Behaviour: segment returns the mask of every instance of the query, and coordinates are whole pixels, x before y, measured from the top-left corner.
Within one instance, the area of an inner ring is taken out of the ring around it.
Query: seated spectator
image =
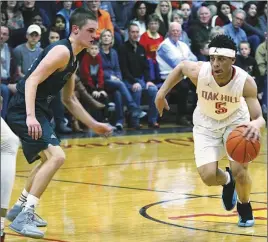
[[[239,46],[240,42],[243,41],[248,41],[248,39],[245,32],[241,27],[243,25],[246,15],[246,14],[242,9],[238,9],[234,11],[232,15],[232,22],[224,26],[223,27],[226,35],[227,35],[233,39],[233,40],[236,44],[236,46]]]
[[[141,36],[140,40],[140,44],[144,47],[149,65],[150,71],[150,79],[155,83],[159,83],[161,78],[160,77],[160,73],[157,61],[156,60],[156,52],[159,46],[162,42],[165,39],[158,33],[159,27],[159,17],[155,14],[153,14],[148,17],[147,25],[149,29]]]
[[[224,35],[225,33],[224,28],[219,26],[216,26],[212,28],[210,33],[209,36],[209,42],[218,35]]]
[[[238,48],[239,50],[239,55],[236,56],[236,60],[234,65],[236,65],[241,68],[247,72],[255,79],[256,83],[260,82],[259,81],[260,74],[257,63],[255,59],[256,58],[251,57],[250,54],[251,51],[249,42],[244,41],[246,42],[241,41],[240,44]]]
[[[11,30],[15,29],[19,29],[24,28],[24,20],[22,14],[22,13],[19,9],[19,2],[15,1],[4,1],[2,6],[2,10],[6,12],[8,17],[7,26]]]
[[[249,39],[251,39],[251,47],[255,54],[255,52],[258,46],[264,39],[264,32],[263,32],[259,29],[260,27],[260,25],[257,13],[258,9],[257,8],[257,3],[252,1],[249,1],[244,5],[243,10],[245,11],[246,15],[246,17],[243,25],[242,26],[243,30],[245,31],[248,38]]]
[[[178,22],[182,27],[183,21],[183,16],[184,16],[182,11],[180,10],[173,10],[171,18],[172,23],[173,22]],[[189,39],[187,34],[182,28],[181,36],[180,34],[180,38],[179,40],[185,43],[189,46],[190,46],[190,39]]]
[[[258,9],[262,10],[263,8],[263,13],[260,15],[259,20],[259,27],[257,26],[261,32],[265,33],[266,31],[267,33],[267,24],[268,12],[267,1],[266,3],[264,2],[259,2]]]
[[[190,3],[182,3],[181,6],[180,10],[182,11],[183,15],[183,20],[182,29],[188,34],[189,29],[190,25],[189,24],[191,16],[191,8],[189,4]]]
[[[2,8],[1,10],[1,26],[7,26],[8,16],[6,12],[5,10],[4,12]]]
[[[109,13],[105,11],[100,9],[100,4],[101,4],[100,0],[96,0],[94,1],[85,1],[85,5],[84,7],[90,10],[96,14],[98,21],[98,28],[96,32],[96,39],[99,39],[101,32],[105,29],[110,29],[114,36],[114,27],[112,23],[111,18]]]
[[[168,31],[170,22],[171,22],[172,9],[171,2],[168,0],[161,0],[157,6],[155,10],[155,14],[157,14],[160,20],[160,22],[159,33],[164,37],[165,37]]]
[[[180,62],[184,60],[197,61],[196,57],[191,51],[189,47],[183,42],[179,41],[179,37],[182,30],[181,25],[176,22],[172,22],[170,25],[168,36],[160,45],[157,51],[156,56],[157,61],[159,65],[161,77],[164,81],[171,72]],[[190,86],[189,85],[189,81],[185,79],[185,80],[181,81],[177,86],[179,94],[178,96],[177,115],[177,120],[178,124],[185,125],[190,125],[190,122],[186,119],[187,107],[187,102],[188,94]]]
[[[65,35],[66,37],[69,36],[70,31],[70,27],[69,22],[70,16],[72,13],[73,12],[72,7],[72,1],[63,1],[62,4],[63,8],[56,14],[58,15],[62,15],[65,20]]]
[[[117,52],[112,48],[114,40],[111,30],[105,30],[101,33],[100,40],[100,51],[102,59],[103,68],[104,74],[104,86],[108,93],[111,93],[114,98],[114,100],[116,107],[115,111],[116,115],[115,127],[119,130],[123,130],[124,118],[124,112],[123,108],[124,106],[122,98],[123,97],[131,117],[131,122],[134,123],[142,116],[146,113],[142,114],[139,108],[133,99],[131,94],[122,79],[121,71],[120,70]]]
[[[104,113],[96,112],[96,119],[98,119],[98,121],[103,121],[106,117],[107,119],[108,99],[108,95],[106,91],[104,89],[104,74],[103,70],[101,57],[99,53],[99,47],[98,42],[94,42],[84,55],[83,55],[80,66],[80,74],[82,81],[87,89],[88,93],[92,95],[94,99],[106,105],[106,109],[105,109]]]
[[[65,19],[62,15],[58,15],[57,13],[55,20],[55,21],[56,22],[51,25],[54,26],[59,33],[60,35],[60,39],[63,39],[69,37],[66,34],[66,23]]]
[[[211,19],[211,16],[210,11],[207,7],[203,6],[202,6],[198,9],[197,14],[198,20],[195,22],[193,22],[189,30],[188,35],[191,40],[191,49],[196,56],[197,56],[198,60],[202,61],[207,58],[205,58],[200,52],[200,48],[201,49],[200,43],[204,43],[208,42],[211,29],[210,23]]]
[[[18,46],[14,49],[14,52],[16,60],[18,67],[18,73],[20,78],[24,77],[27,72],[27,71],[31,66],[35,60],[43,50],[39,45],[38,43],[41,37],[41,28],[37,25],[30,25],[27,30],[26,36],[27,40],[27,42]]]
[[[7,42],[9,38],[9,28],[6,26],[1,26],[0,51],[1,49],[1,62],[0,60],[1,68],[1,95],[3,98],[2,108],[1,112],[1,116],[4,120],[6,118],[8,103],[11,95],[9,86],[8,85],[15,83],[17,72],[17,67],[12,49],[8,46]]]
[[[212,20],[211,21],[211,26],[213,27],[217,26],[221,26],[221,27],[225,25],[230,23],[232,20],[232,10],[231,5],[229,1],[219,1],[217,5],[217,15],[213,16]]]
[[[138,107],[140,107],[141,101],[142,90],[146,91],[148,95],[149,107],[148,122],[148,126],[154,128],[159,128],[159,124],[157,123],[158,113],[154,103],[155,97],[157,92],[157,88],[155,84],[151,82],[149,73],[149,69],[147,60],[145,50],[143,46],[139,44],[138,40],[139,36],[139,28],[135,23],[130,23],[128,31],[129,36],[129,40],[122,45],[119,50],[119,57],[120,65],[124,80],[128,88],[131,92],[136,103]],[[131,125],[135,128],[140,128],[140,125],[136,123]]]
[[[37,13],[33,14],[32,24],[34,24],[38,25],[41,29],[41,40],[40,38],[41,47],[44,48],[48,42],[47,43],[48,39],[48,28],[44,26],[42,17],[40,13],[39,12],[35,12]]]
[[[262,98],[262,109],[265,117],[267,117],[267,57],[268,44],[267,39],[267,32],[266,35],[266,40],[258,46],[258,47],[255,54],[255,58],[257,62],[261,77],[263,82],[260,86],[259,89],[263,94],[261,100]]]

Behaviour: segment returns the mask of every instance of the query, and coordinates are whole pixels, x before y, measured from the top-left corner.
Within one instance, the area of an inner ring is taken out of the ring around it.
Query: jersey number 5
[[[227,108],[223,107],[226,106],[226,102],[216,102],[215,105],[215,109],[216,107],[215,113],[220,114],[226,113],[228,111]]]

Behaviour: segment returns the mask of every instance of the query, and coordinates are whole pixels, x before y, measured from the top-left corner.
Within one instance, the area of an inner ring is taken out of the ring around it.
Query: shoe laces
[[[34,213],[30,211],[26,211],[25,214],[26,212],[26,224],[28,224],[36,227],[34,223],[33,224],[34,218]]]

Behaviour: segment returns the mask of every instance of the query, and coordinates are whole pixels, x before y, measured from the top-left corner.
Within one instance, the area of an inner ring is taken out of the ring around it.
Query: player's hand
[[[28,128],[28,132],[29,136],[30,136],[35,140],[39,139],[40,137],[41,139],[42,133],[42,129],[40,124],[35,117],[32,117],[28,116],[26,120],[26,124]]]
[[[162,93],[158,91],[158,92],[155,99],[155,105],[159,113],[159,114],[161,118],[163,114],[163,110],[165,110],[163,109],[170,110],[170,108],[166,99],[164,95],[162,95]]]
[[[113,129],[111,125],[104,123],[97,122],[92,128],[94,132],[98,134],[103,135],[106,137],[110,136],[113,132]]]
[[[260,133],[260,129],[258,125],[256,124],[255,120],[252,121],[246,124],[240,125],[238,127],[242,126],[246,126],[246,128],[242,135],[245,137],[246,137],[247,140],[251,140],[253,143],[257,141],[258,139],[259,141],[261,136]]]

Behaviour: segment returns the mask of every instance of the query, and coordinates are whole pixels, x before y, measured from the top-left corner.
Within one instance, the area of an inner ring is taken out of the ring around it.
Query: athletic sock
[[[24,206],[27,200],[27,197],[29,193],[24,189],[21,194],[19,198],[16,203],[16,205],[23,206]]]
[[[225,185],[228,185],[230,183],[231,179],[229,172],[225,171],[226,177],[227,177],[227,181],[226,181]]]
[[[27,198],[27,201],[25,205],[25,210],[29,209],[30,208],[35,210],[35,209],[37,206],[40,199],[30,194],[29,194]]]

